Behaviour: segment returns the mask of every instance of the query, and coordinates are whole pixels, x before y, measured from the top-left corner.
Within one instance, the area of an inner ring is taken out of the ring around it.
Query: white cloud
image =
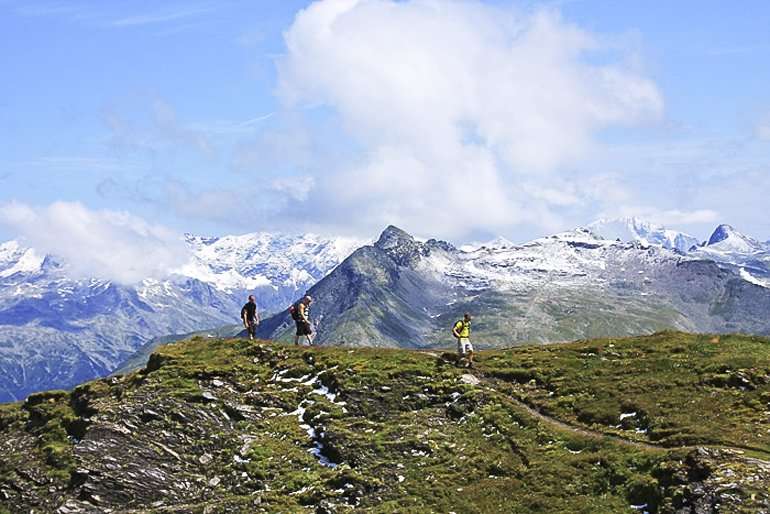
[[[0,222],[17,232],[24,242],[39,251],[60,257],[75,276],[103,278],[126,284],[136,283],[146,278],[165,278],[175,269],[184,264],[189,256],[181,238],[167,228],[149,223],[142,219],[124,212],[105,210],[91,210],[79,203],[57,202],[45,207],[36,207],[16,202],[0,204]]]
[[[689,224],[708,223],[718,222],[720,218],[720,214],[716,211],[711,209],[699,209],[697,210],[689,211],[673,210],[663,211],[661,217],[662,219],[658,219],[658,223],[663,223],[662,218],[663,219],[672,224],[681,224],[685,225]]]
[[[623,65],[623,56],[610,56],[597,37],[565,22],[553,11],[526,13],[484,5],[478,1],[392,0],[319,0],[300,12],[285,35],[287,54],[279,60],[279,93],[290,107],[329,106],[362,150],[360,157],[338,168],[325,170],[312,194],[316,215],[336,216],[338,212],[370,228],[400,222],[416,231],[451,237],[479,228],[500,230],[525,222],[544,227],[559,224],[556,207],[575,204],[580,198],[571,190],[559,191],[547,185],[536,186],[538,179],[573,165],[593,151],[596,133],[606,127],[655,121],[662,115],[663,101],[655,83]]]

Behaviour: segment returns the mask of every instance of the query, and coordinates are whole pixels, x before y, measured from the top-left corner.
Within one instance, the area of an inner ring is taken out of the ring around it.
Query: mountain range
[[[190,262],[167,280],[148,279],[137,285],[124,285],[102,279],[76,277],[55,256],[43,255],[14,241],[0,244],[0,402],[20,399],[32,392],[52,388],[69,388],[88,379],[108,374],[151,339],[168,334],[183,334],[238,322],[239,311],[248,293],[256,294],[261,309],[268,312],[280,309],[320,279],[362,242],[348,239],[328,239],[310,234],[298,236],[262,233],[218,238],[185,237],[191,253]]]
[[[669,327],[688,331],[770,333],[770,289],[766,288],[769,249],[724,225],[720,226],[706,244],[689,245],[695,238],[629,219],[626,224],[633,241],[617,240],[618,228],[624,222],[602,223],[517,245],[502,241],[462,250],[436,239],[422,242],[396,227],[388,227],[376,243],[360,248],[309,291],[316,300],[312,309],[319,344],[426,347],[452,343],[449,327],[467,311],[475,316],[474,339],[480,347],[498,347],[529,341],[547,342],[648,333]],[[285,311],[263,322],[261,337],[290,341],[293,326]]]
[[[420,347],[451,344],[447,327],[466,310],[474,314],[474,339],[479,346],[505,346],[524,341],[561,341],[587,337],[647,333],[666,328],[706,331],[768,333],[767,311],[770,280],[770,247],[723,225],[704,243],[691,236],[631,218],[599,221],[583,228],[518,245],[504,239],[457,248],[448,243],[432,239],[423,242],[394,227],[388,227],[373,245],[361,240],[261,233],[215,238],[186,235],[192,258],[172,278],[127,286],[101,279],[73,277],[65,263],[13,241],[0,245],[0,402],[21,399],[33,391],[70,387],[85,380],[140,365],[155,346],[193,332],[208,331],[213,335],[230,335],[246,295],[253,292],[263,313],[275,313],[261,324],[261,336],[291,341],[293,328],[285,308],[308,289],[316,299],[312,309],[319,344]]]

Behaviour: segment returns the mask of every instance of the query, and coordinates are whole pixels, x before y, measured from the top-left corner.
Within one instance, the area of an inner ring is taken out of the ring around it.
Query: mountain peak
[[[693,246],[697,245],[699,241],[694,237],[684,233],[668,229],[663,226],[654,224],[636,217],[624,217],[612,219],[600,219],[590,224],[585,227],[594,234],[610,240],[618,239],[624,242],[638,241],[644,244],[661,246],[668,249],[686,252]]]
[[[723,252],[740,253],[753,253],[765,250],[765,246],[758,241],[734,229],[731,225],[721,224],[715,230],[707,242],[707,247],[711,247]]]
[[[378,240],[375,244],[376,247],[385,250],[398,246],[404,243],[412,243],[415,241],[413,237],[403,230],[393,225],[389,225],[381,234]]]
[[[739,235],[737,231],[730,225],[726,224],[720,224],[715,230],[708,241],[708,245],[716,244],[729,238],[729,237]]]

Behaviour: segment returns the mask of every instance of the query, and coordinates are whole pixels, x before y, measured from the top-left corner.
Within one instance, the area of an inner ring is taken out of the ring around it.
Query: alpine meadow
[[[0,0],[0,348],[0,514],[270,514],[275,513],[532,514],[770,514],[770,219],[770,4],[759,0],[651,2],[519,0],[315,0],[118,2]]]

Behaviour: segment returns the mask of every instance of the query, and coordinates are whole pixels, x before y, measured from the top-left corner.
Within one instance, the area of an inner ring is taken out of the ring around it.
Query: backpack
[[[301,319],[300,313],[299,310],[299,302],[297,302],[293,304],[288,308],[288,311],[294,321],[300,321]]]
[[[452,326],[451,332],[454,337],[454,331],[458,324],[462,325],[456,330],[461,333],[466,327],[470,329],[470,322],[466,323],[464,319],[459,319],[461,320],[456,321]]]

